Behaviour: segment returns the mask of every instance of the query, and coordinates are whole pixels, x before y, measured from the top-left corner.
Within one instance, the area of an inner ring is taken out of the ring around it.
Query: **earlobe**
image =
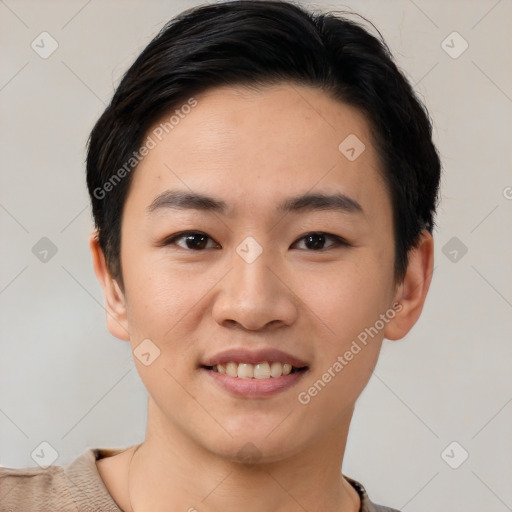
[[[384,332],[384,337],[391,340],[397,340],[402,338],[409,332],[420,317],[430,285],[433,271],[433,261],[434,255],[432,235],[428,231],[424,230],[421,235],[420,240],[416,247],[410,250],[408,256],[408,264],[406,273],[402,282],[398,287],[393,302],[400,303],[401,308],[392,321],[388,323]]]
[[[105,301],[107,327],[110,333],[117,338],[122,340],[129,341],[130,339],[126,311],[126,304],[124,294],[120,288],[116,280],[112,278],[106,260],[104,253],[99,243],[96,231],[90,235],[89,244],[93,262],[94,271],[99,282],[103,290]]]

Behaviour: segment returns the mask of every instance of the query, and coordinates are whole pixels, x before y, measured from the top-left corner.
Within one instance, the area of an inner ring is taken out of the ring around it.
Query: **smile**
[[[296,368],[286,363],[283,364],[274,362],[270,363],[266,362],[256,364],[240,363],[233,362],[225,364],[219,364],[212,367],[201,367],[200,369],[203,373],[214,385],[236,397],[251,398],[265,398],[270,397],[291,388],[308,373],[309,367]],[[224,369],[226,373],[219,372],[219,367]],[[275,376],[272,375],[272,367]],[[230,375],[226,372],[230,372],[234,375]],[[277,375],[279,370],[280,375]]]

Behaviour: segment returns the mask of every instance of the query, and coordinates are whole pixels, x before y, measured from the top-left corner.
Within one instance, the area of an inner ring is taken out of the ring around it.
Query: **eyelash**
[[[306,233],[291,245],[295,245],[299,241],[313,235],[320,235],[335,242],[326,248],[316,250],[308,249],[299,249],[301,250],[305,250],[309,252],[324,252],[331,248],[343,246],[347,247],[351,247],[351,244],[341,237],[329,233],[318,231]],[[166,246],[173,245],[176,241],[189,235],[201,235],[205,236],[210,240],[214,240],[204,232],[196,231],[184,231],[171,236],[164,240],[161,245]],[[206,249],[190,249],[192,248],[177,246],[183,249],[190,251],[200,252]]]

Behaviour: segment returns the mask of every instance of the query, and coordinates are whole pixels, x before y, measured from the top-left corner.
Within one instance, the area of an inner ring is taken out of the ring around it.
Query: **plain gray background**
[[[435,139],[443,160],[442,198],[435,231],[436,265],[430,293],[420,321],[402,342],[385,341],[375,374],[359,400],[351,428],[343,473],[364,483],[373,501],[408,511],[512,511],[512,320],[512,175],[511,171],[512,73],[510,64],[512,0],[450,1],[353,1],[302,2],[312,8],[353,10],[370,19],[382,32],[396,59],[427,106],[435,124]],[[1,150],[0,226],[1,246],[0,289],[0,432],[0,465],[13,467],[36,466],[31,454],[45,440],[58,451],[57,465],[65,465],[89,447],[123,447],[140,442],[145,434],[146,394],[135,369],[128,344],[112,337],[106,329],[102,293],[93,272],[88,243],[92,223],[84,173],[85,144],[90,130],[110,99],[120,76],[168,19],[199,1],[50,1],[0,0],[0,132]],[[47,51],[52,44],[45,31],[59,44],[55,52],[43,59],[30,45],[44,37]],[[46,236],[58,251],[42,262],[37,245]]]

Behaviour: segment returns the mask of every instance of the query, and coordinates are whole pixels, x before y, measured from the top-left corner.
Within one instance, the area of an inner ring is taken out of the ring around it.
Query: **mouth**
[[[265,398],[291,388],[309,372],[309,365],[303,360],[287,352],[271,347],[257,349],[240,346],[231,348],[206,358],[201,363],[199,370],[208,378],[208,382],[220,389],[228,392],[233,396],[247,398]]]
[[[305,361],[289,353],[270,347],[258,350],[250,350],[244,347],[235,347],[203,360],[198,368],[208,380],[207,382],[228,393],[232,396],[243,398],[266,398],[278,394],[295,386],[309,371],[310,367]]]

